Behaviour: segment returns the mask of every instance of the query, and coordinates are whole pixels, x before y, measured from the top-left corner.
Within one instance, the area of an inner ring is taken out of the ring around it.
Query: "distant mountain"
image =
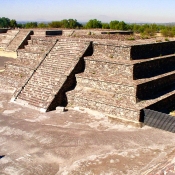
[[[163,23],[158,23],[154,22],[156,23],[144,22],[125,22],[128,24],[139,24],[137,25],[151,24],[163,25],[170,26],[175,26],[175,22]],[[34,21],[35,20],[31,21],[17,21],[18,24],[25,24],[29,22],[32,22],[43,23],[47,24],[53,21],[36,21],[38,20]],[[86,25],[87,22],[84,22],[78,21],[80,24],[85,25]]]
[[[34,21],[17,21],[18,24],[25,24],[31,22],[44,23],[46,24],[52,21],[36,21],[32,20]]]

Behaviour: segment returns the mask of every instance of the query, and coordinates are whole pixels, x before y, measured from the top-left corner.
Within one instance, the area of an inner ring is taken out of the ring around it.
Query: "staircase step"
[[[81,50],[83,49],[76,49],[81,45],[79,44],[73,44],[75,48],[68,48],[69,43],[64,43],[57,42],[55,46],[56,47],[61,45],[59,44],[63,44],[65,46],[61,46],[61,49],[59,53],[59,51],[55,51],[54,47],[50,53],[43,61],[31,78],[26,84],[24,88],[18,96],[17,98],[25,100],[26,97],[26,99],[30,104],[43,108],[47,107],[46,104],[49,105],[55,97],[55,96],[59,91],[67,79],[67,76],[63,74],[70,69],[74,69],[79,60],[77,57],[78,57],[79,50],[83,51]],[[83,48],[85,49],[89,46],[87,44],[87,46]],[[60,55],[63,53],[65,55]],[[71,50],[74,49],[74,51]],[[78,59],[73,59],[76,58]]]
[[[34,98],[29,98],[26,96],[21,96],[17,99],[20,99],[26,101],[31,105],[38,107],[42,107],[44,102],[44,101],[39,100],[41,99],[36,99],[36,97]]]

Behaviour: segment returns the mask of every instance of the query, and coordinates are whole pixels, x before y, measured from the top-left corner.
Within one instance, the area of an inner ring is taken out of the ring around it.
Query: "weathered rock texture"
[[[12,40],[14,39],[19,32],[19,30],[8,30],[7,33],[0,34],[0,48],[3,49],[7,48]]]
[[[24,30],[20,30],[17,34],[9,44],[6,48],[5,50],[8,51],[17,51],[17,49],[18,49],[25,48],[23,47],[27,44],[27,40],[30,39],[30,35],[34,34],[33,33],[32,31]]]
[[[125,46],[121,46],[110,44],[106,44],[98,42],[93,42],[93,55],[84,59],[86,67],[84,72],[76,75],[77,81],[77,85],[74,91],[67,92],[68,100],[70,105],[88,108],[106,113],[109,117],[127,121],[138,122],[143,121],[142,114],[142,109],[151,107],[151,109],[160,111],[162,108],[170,110],[172,107],[172,101],[174,93],[175,83],[174,84],[175,74],[175,54],[174,56],[175,47],[174,46],[175,42],[163,43],[158,43],[143,45]],[[162,105],[166,103],[166,107]]]
[[[55,40],[51,40],[47,39],[43,40],[44,39],[32,37],[32,39],[28,41],[29,44],[23,49],[18,49],[17,54],[18,56],[15,62],[7,62],[5,66],[5,71],[0,74],[0,80],[1,84],[4,84],[17,89],[24,85],[24,84],[29,78],[31,76],[42,60],[50,50],[56,42],[56,38]],[[43,49],[38,49],[41,48]]]
[[[88,54],[88,47],[90,46],[90,42],[81,41],[75,40],[65,40],[63,39],[57,42],[56,42],[54,46],[49,52],[41,61],[38,66],[33,73],[25,83],[22,88],[17,90],[14,97],[15,101],[22,102],[28,105],[32,105],[41,109],[45,111],[49,110],[54,109],[58,106],[65,105],[65,92],[75,86],[74,78],[79,68],[79,62],[81,62],[81,58],[86,55],[86,50]],[[76,65],[78,66],[76,69]]]
[[[104,41],[92,41],[54,37],[45,37],[43,31],[34,32],[25,49],[18,49],[18,58],[16,64],[7,64],[5,72],[2,74],[7,75],[9,84],[17,89],[14,95],[13,100],[19,103],[34,107],[43,111],[55,110],[57,106],[77,106],[102,112],[111,118],[119,120],[124,120],[128,122],[133,122],[137,124],[144,121],[143,113],[143,109],[148,108],[152,110],[157,110],[163,112],[171,110],[174,104],[175,88],[175,41],[159,43],[127,45],[119,45],[114,42]],[[20,83],[12,83],[16,81]]]
[[[18,48],[19,49],[24,48],[24,46],[28,44],[27,41],[28,39],[29,41],[30,37],[33,33],[33,31],[27,30],[8,30],[7,33],[0,34],[0,48],[6,51],[11,51],[16,52]]]

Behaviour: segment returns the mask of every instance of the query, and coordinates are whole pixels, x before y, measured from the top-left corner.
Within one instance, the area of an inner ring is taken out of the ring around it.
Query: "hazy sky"
[[[85,22],[91,19],[97,19],[103,22],[108,22],[112,20],[122,20],[126,22],[175,22],[175,0],[0,0],[0,17],[7,17],[11,19],[16,19],[17,21],[21,21],[25,20],[30,21],[49,21],[67,19],[76,19],[80,22]]]

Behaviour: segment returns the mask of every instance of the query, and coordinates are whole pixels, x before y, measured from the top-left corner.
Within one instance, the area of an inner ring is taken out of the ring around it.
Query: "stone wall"
[[[7,33],[8,29],[0,29],[0,33]]]
[[[91,110],[95,110],[103,113],[110,117],[122,119],[123,121],[127,120],[135,122],[139,122],[140,120],[140,111],[135,109],[136,110],[128,108],[124,108],[117,106],[113,106],[110,104],[106,104],[99,101],[92,101],[88,99],[88,100],[84,98],[75,98],[69,103],[73,103],[69,105],[72,106],[78,106],[91,109]],[[68,93],[67,95],[69,96]]]
[[[25,52],[22,50],[23,51],[19,50],[18,51],[18,63],[21,64],[25,65],[25,66],[30,68],[35,69],[45,56],[45,53],[40,53],[42,52],[38,53],[30,52]]]
[[[95,42],[94,41],[93,46],[94,53],[93,56],[97,59],[101,60],[105,59],[109,59],[110,61],[115,60],[115,61],[122,60],[130,60],[130,53],[131,47],[127,46],[119,46],[111,43],[107,44],[109,43]]]
[[[87,77],[83,77],[83,74],[78,74],[77,76],[76,74],[77,83],[79,86],[93,88],[91,89],[96,89],[98,90],[110,92],[117,93],[132,95],[136,94],[136,88],[134,86],[130,86],[126,84],[127,85],[121,84],[119,84],[115,82],[111,82],[107,80],[105,81],[101,81],[97,79],[91,79]]]
[[[139,45],[135,45],[131,47],[131,59],[135,60],[136,59],[145,59],[150,58],[157,57],[165,55],[174,54],[175,52],[175,41],[168,41],[170,42],[155,43]]]
[[[159,76],[159,77],[154,79],[150,81],[144,82],[138,85],[137,88],[137,98],[142,100],[146,100],[151,98],[155,98],[161,95],[165,94],[170,91],[175,87],[175,71],[169,73],[162,75],[164,76]]]
[[[38,52],[33,51],[25,49],[19,49],[17,52],[17,59],[12,63],[7,63],[4,72],[1,73],[0,81],[7,85],[16,88],[18,92],[19,91],[32,75],[35,70],[36,70],[38,66],[42,61],[50,49],[52,48],[56,41],[54,39],[54,41],[46,39],[46,41],[45,42],[43,38],[42,42],[39,41],[37,44],[33,44],[32,42],[29,42],[29,47],[33,47],[34,46]],[[42,51],[38,49],[43,47],[47,47],[47,51],[43,50]],[[30,31],[26,29],[24,33],[30,34]],[[12,47],[16,47],[15,43]],[[23,32],[22,33],[22,38],[23,36]],[[25,35],[24,35],[25,38],[27,36]]]
[[[133,73],[134,79],[137,79],[148,78],[162,74],[175,70],[175,56],[173,55],[168,56],[158,57],[150,60],[144,61],[139,61],[138,63],[136,62],[133,66]]]
[[[25,45],[27,45],[27,40],[31,39],[30,38],[30,35],[34,34],[33,33],[33,31],[24,30],[20,30],[17,34],[9,44],[6,49],[6,51],[17,51],[17,49],[21,49],[24,48]]]
[[[146,107],[148,109],[149,109],[161,112],[168,114],[171,112],[175,110],[175,104],[174,106],[175,102],[174,104],[175,100],[175,93],[173,94],[172,95],[168,97],[163,99],[163,100],[158,101],[155,103]]]
[[[131,64],[129,65],[115,62],[111,61],[106,61],[102,59],[101,60],[94,58],[96,57],[95,54],[92,58],[90,57],[85,58],[86,66],[88,69],[85,71],[83,76],[86,77],[88,77],[92,79],[97,79],[101,81],[108,81],[117,82],[121,81],[119,80],[120,78],[123,82],[125,80],[127,83],[128,79],[131,79],[132,81],[133,77],[133,65]]]
[[[63,31],[62,33],[62,30],[47,30],[46,32],[46,36],[51,36],[62,35]]]
[[[0,47],[4,49],[6,49],[8,46],[18,33],[20,31],[18,30],[8,30],[6,34],[5,32],[3,35],[3,37],[0,43]]]

